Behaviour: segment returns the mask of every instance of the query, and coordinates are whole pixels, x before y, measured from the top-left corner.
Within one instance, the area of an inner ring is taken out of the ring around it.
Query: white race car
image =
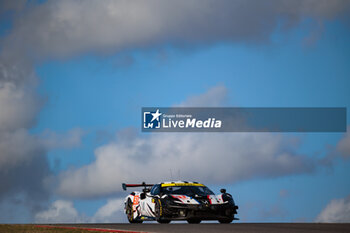
[[[136,191],[129,194],[125,200],[125,212],[130,223],[141,223],[144,221],[157,221],[160,223],[168,223],[173,220],[186,220],[190,223],[199,223],[203,220],[217,220],[221,223],[229,223],[235,220],[239,220],[235,217],[238,207],[235,203],[231,195],[227,193],[225,189],[221,189],[221,194],[215,195],[209,188],[202,184],[195,182],[177,181],[175,182],[165,182],[157,184],[148,184],[144,183],[140,184],[122,184],[124,191],[129,187],[144,187],[142,192]]]

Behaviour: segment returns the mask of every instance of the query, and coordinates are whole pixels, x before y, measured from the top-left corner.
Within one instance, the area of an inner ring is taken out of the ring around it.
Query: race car
[[[209,188],[202,184],[197,182],[178,181],[174,182],[166,182],[155,184],[147,184],[144,182],[141,184],[122,184],[124,191],[129,187],[143,187],[142,192],[135,191],[130,193],[125,199],[125,213],[130,223],[141,223],[144,221],[156,221],[164,224],[169,223],[173,220],[184,220],[192,224],[199,223],[203,220],[217,220],[221,223],[230,223],[234,220],[239,220],[235,217],[238,207],[235,203],[232,197],[225,189],[221,189],[221,194],[215,195]]]

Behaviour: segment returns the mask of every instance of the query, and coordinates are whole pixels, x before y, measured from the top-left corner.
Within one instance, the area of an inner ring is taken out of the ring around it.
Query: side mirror
[[[146,198],[146,194],[145,193],[141,193],[140,196],[140,198],[141,200]]]
[[[220,192],[224,194],[225,192],[226,194],[226,189],[220,189]]]

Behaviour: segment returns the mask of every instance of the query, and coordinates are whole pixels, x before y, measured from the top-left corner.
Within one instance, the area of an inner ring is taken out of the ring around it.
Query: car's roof
[[[169,182],[164,182],[158,183],[162,186],[160,187],[164,187],[181,186],[203,186],[201,187],[206,186],[202,184],[197,182],[180,181],[171,181]]]

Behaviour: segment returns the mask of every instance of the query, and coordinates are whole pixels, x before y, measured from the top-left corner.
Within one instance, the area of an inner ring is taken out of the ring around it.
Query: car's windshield
[[[199,196],[214,195],[214,194],[210,189],[205,186],[174,186],[170,187],[162,187],[162,193],[167,194],[175,194],[191,196],[197,195]]]

